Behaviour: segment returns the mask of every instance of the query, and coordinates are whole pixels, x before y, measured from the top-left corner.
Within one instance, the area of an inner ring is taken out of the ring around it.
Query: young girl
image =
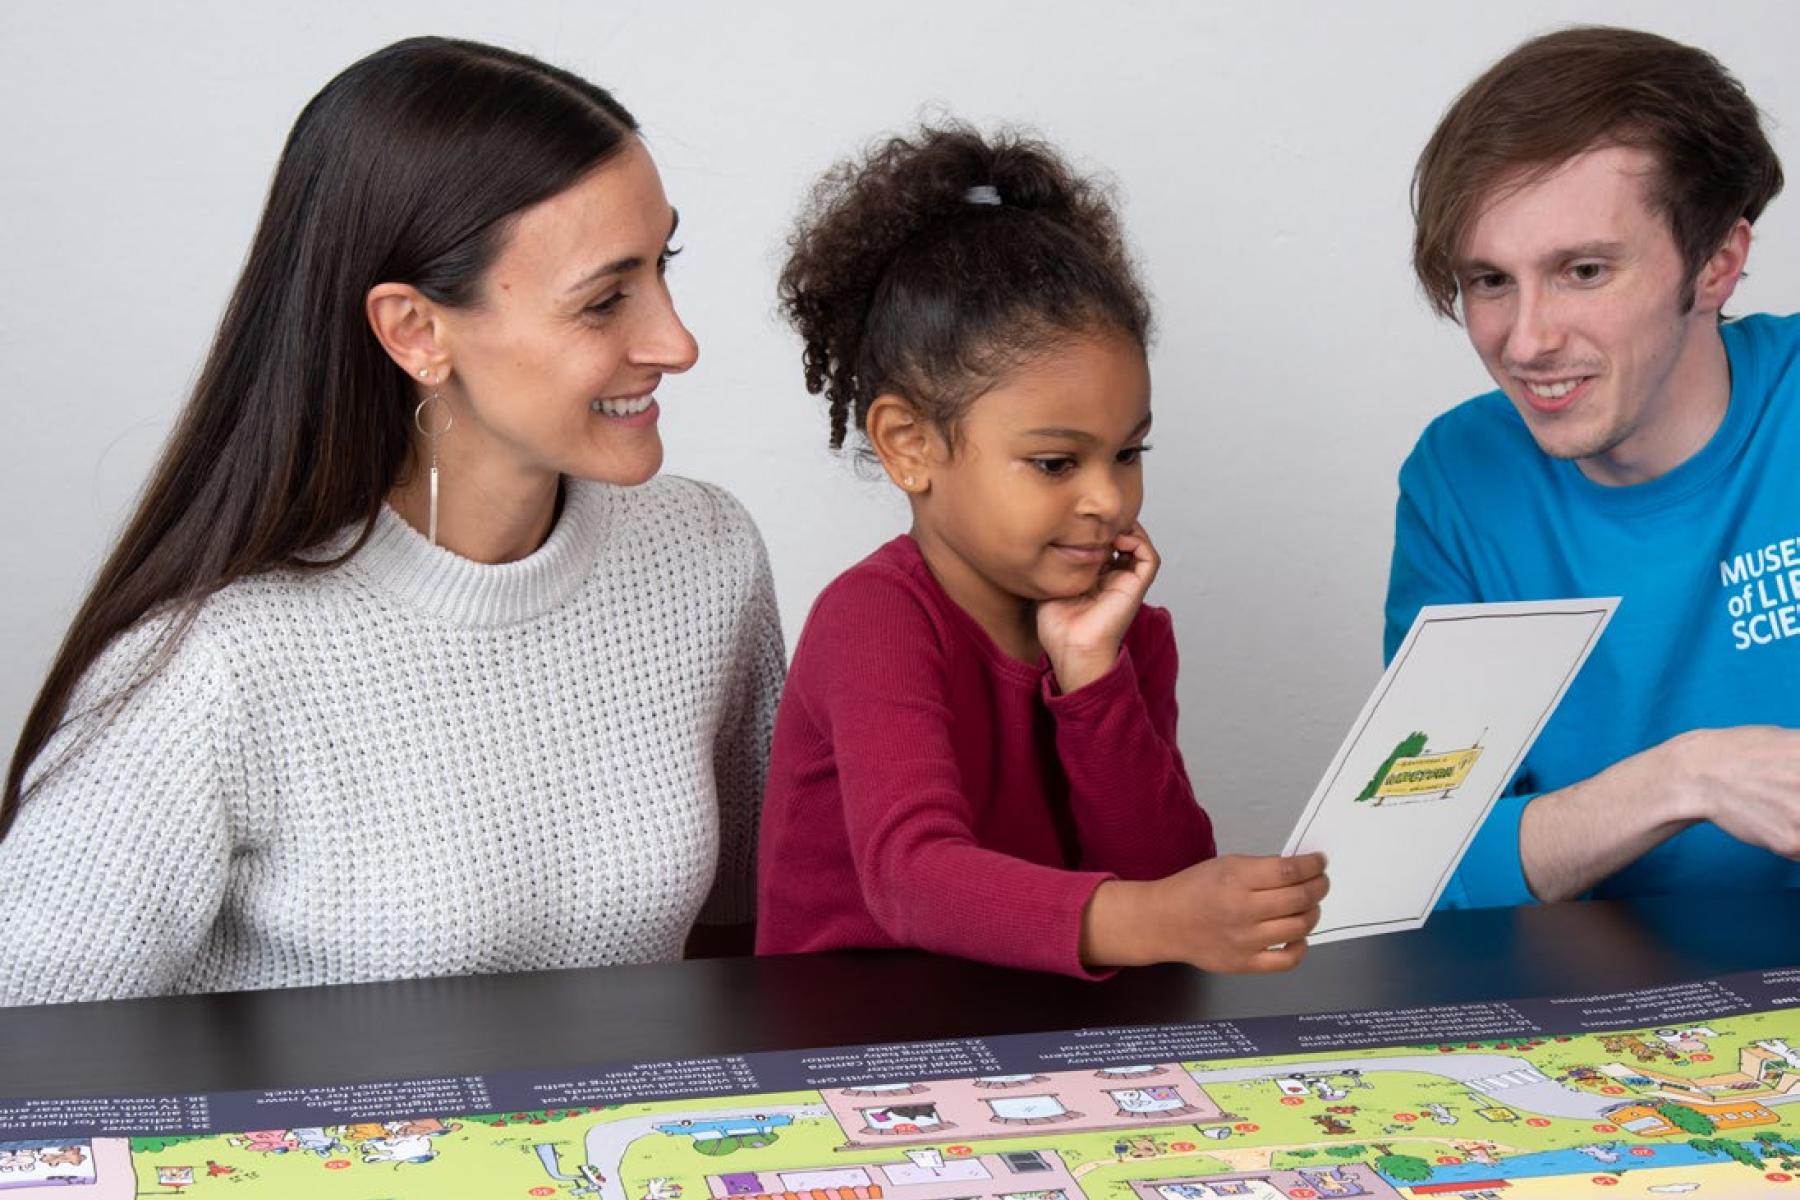
[[[1121,965],[1177,960],[1216,970],[1277,971],[1298,962],[1325,889],[1322,858],[1217,858],[1209,819],[1195,801],[1176,743],[1176,652],[1167,611],[1141,604],[1159,560],[1138,519],[1151,413],[1145,347],[1150,315],[1105,197],[1042,144],[951,127],[889,142],[826,176],[794,239],[780,285],[785,312],[804,337],[807,387],[828,397],[834,448],[853,423],[912,509],[912,528],[839,577],[818,599],[797,647],[777,721],[760,843],[758,951],[768,953],[901,945],[1085,977]]]

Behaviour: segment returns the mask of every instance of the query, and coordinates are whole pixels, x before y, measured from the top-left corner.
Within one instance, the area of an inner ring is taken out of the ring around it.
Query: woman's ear
[[[864,425],[870,445],[894,484],[913,496],[929,492],[932,466],[942,461],[942,439],[934,425],[905,398],[891,393],[882,393],[870,403]]]
[[[442,381],[449,356],[443,343],[436,306],[411,284],[381,283],[370,289],[365,299],[365,314],[373,333],[391,359],[411,378],[429,382]]]

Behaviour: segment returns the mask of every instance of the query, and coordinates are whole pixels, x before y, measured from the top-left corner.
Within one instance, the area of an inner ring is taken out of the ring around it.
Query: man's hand
[[[1538,797],[1526,806],[1519,823],[1521,864],[1532,892],[1544,901],[1564,900],[1581,894],[1696,822],[1708,820],[1735,838],[1792,859],[1800,859],[1800,731],[1777,726],[1742,726],[1687,732],[1622,761],[1583,782]]]
[[[1800,859],[1800,730],[1760,725],[1694,731],[1672,740],[1679,786],[1688,793],[1694,818],[1708,820],[1737,839],[1791,859]]]
[[[1320,919],[1319,903],[1328,891],[1324,855],[1314,853],[1295,857],[1230,855],[1206,860],[1166,878],[1146,883],[1111,880],[1097,888],[1083,917],[1082,960],[1094,966],[1135,965],[1175,960],[1220,973],[1256,973],[1286,970],[1298,963],[1306,951],[1305,937]]]

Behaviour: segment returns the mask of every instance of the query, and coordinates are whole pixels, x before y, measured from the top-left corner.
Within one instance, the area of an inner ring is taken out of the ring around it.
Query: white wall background
[[[774,319],[772,286],[787,226],[810,179],[832,161],[934,106],[981,123],[1024,121],[1116,178],[1157,305],[1161,336],[1153,354],[1157,422],[1145,517],[1168,561],[1151,597],[1174,610],[1184,658],[1182,744],[1227,850],[1275,850],[1379,672],[1379,635],[1396,469],[1428,417],[1487,384],[1458,330],[1431,317],[1408,272],[1408,183],[1414,156],[1455,91],[1522,37],[1579,20],[1633,24],[1707,47],[1732,67],[1771,117],[1778,148],[1800,178],[1800,78],[1793,69],[1800,5],[1760,2],[1228,4],[1157,0],[1126,4],[909,0],[908,4],[417,0],[280,6],[191,0],[186,3],[9,3],[0,8],[0,735],[8,752],[67,620],[181,406],[247,245],[281,141],[303,102],[345,64],[387,42],[426,31],[492,41],[543,56],[612,88],[643,122],[683,222],[676,299],[703,346],[699,368],[662,389],[668,470],[721,481],[747,502],[769,542],[790,646],[816,591],[906,522],[898,495],[826,452],[824,414],[802,388],[796,339]],[[1800,222],[1791,195],[1766,214],[1737,311],[1794,309]]]

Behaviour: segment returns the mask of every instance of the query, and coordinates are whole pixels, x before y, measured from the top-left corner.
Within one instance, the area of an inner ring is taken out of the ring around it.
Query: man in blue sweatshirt
[[[1428,427],[1402,469],[1385,632],[1390,658],[1422,604],[1607,595],[1623,597],[1613,622],[1446,889],[1443,904],[1480,906],[1683,891],[1761,891],[1800,884],[1800,325],[1800,318],[1721,317],[1749,258],[1752,224],[1783,184],[1780,165],[1740,84],[1705,52],[1634,30],[1578,27],[1528,41],[1487,71],[1453,104],[1422,153],[1414,178],[1415,270],[1438,312],[1460,322],[1499,389],[1455,408]]]

